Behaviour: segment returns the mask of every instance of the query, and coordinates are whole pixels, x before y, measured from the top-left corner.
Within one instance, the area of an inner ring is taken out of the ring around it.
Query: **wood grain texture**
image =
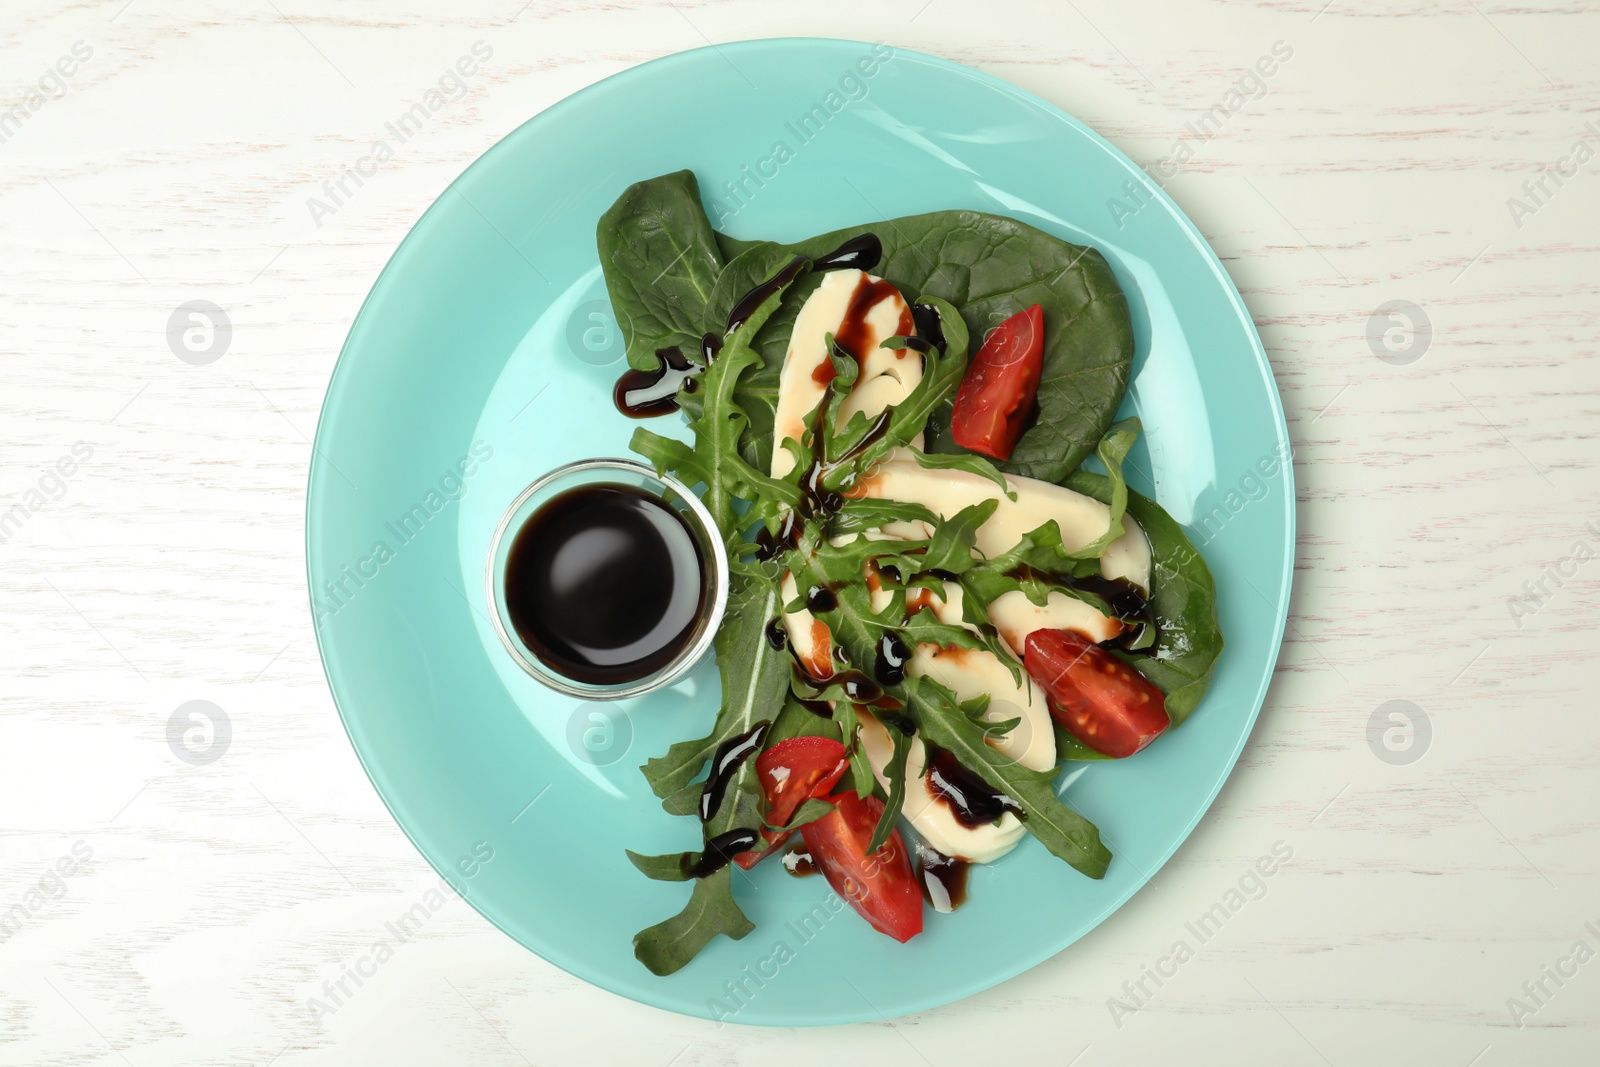
[[[0,424],[5,429],[0,511],[39,488],[43,503],[0,547],[0,604],[9,623],[0,656],[0,916],[17,903],[27,916],[0,948],[0,1062],[11,1064],[809,1064],[826,1061],[949,1065],[1028,1056],[1047,1063],[1526,1064],[1593,1062],[1600,1035],[1600,962],[1588,962],[1537,1006],[1522,989],[1600,927],[1600,725],[1593,683],[1600,563],[1567,564],[1579,541],[1600,552],[1600,182],[1590,161],[1517,224],[1506,205],[1600,122],[1600,5],[1584,0],[1201,0],[1139,5],[1090,0],[553,3],[517,0],[9,0],[0,21],[0,99],[14,100],[81,40],[93,55],[0,146]],[[523,950],[458,901],[449,902],[334,1016],[314,1021],[305,1003],[435,882],[373,792],[339,726],[314,647],[303,588],[303,492],[320,400],[349,321],[400,238],[454,176],[520,122],[585,85],[640,61],[709,42],[778,35],[852,36],[932,52],[1003,76],[1077,114],[1141,163],[1152,164],[1277,41],[1294,54],[1166,185],[1218,251],[1249,304],[1274,365],[1294,439],[1300,537],[1293,619],[1268,703],[1240,766],[1204,823],[1148,888],[1071,951],[984,995],[891,1023],[807,1032],[721,1028],[630,1003],[571,978]],[[335,214],[316,222],[304,205],[478,38],[495,50],[471,85]],[[1146,973],[1278,841],[1294,855],[1228,923],[1121,1019],[1107,1005]],[[227,356],[205,367],[175,360],[164,335],[172,308],[196,298],[226,307],[235,329]],[[1398,298],[1423,307],[1434,331],[1423,358],[1402,367],[1378,360],[1365,339],[1374,309]],[[166,741],[173,708],[199,698],[224,708],[233,738],[214,763],[181,763]],[[1421,761],[1391,766],[1367,746],[1368,718],[1396,698],[1424,709],[1433,739]],[[79,443],[92,453],[59,488],[49,471]],[[1543,580],[1542,606],[1517,618],[1511,603]],[[58,884],[46,874],[65,856],[77,870]],[[1539,1009],[1515,1024],[1508,997]]]

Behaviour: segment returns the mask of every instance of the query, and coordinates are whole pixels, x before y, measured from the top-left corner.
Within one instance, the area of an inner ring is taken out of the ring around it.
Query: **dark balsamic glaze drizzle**
[[[796,844],[788,849],[781,858],[781,863],[789,875],[796,877],[807,877],[820,872],[809,849],[803,844]]]
[[[703,363],[707,368],[720,352],[724,344],[724,338],[713,332],[708,332],[702,335],[700,349]]]
[[[874,233],[866,232],[847,240],[831,252],[816,258],[813,262],[813,268],[822,272],[845,269],[857,269],[868,272],[880,262],[882,255],[882,243]]]
[[[1099,596],[1111,607],[1114,616],[1125,621],[1148,621],[1149,603],[1144,593],[1136,584],[1125,578],[1107,578],[1095,575],[1084,577],[1062,583]]]
[[[852,703],[867,705],[878,708],[898,708],[902,706],[899,700],[885,694],[881,686],[860,671],[848,670],[835,674],[828,682],[841,684],[847,697]]]
[[[916,723],[908,716],[880,710],[873,713],[876,719],[886,727],[891,727],[908,738],[916,734]]]
[[[915,339],[926,346],[918,349],[925,352],[935,347],[942,353],[946,347],[946,340],[943,333],[942,324],[938,310],[935,306],[925,303],[919,303],[911,305],[911,312],[914,323],[916,335]]]
[[[967,901],[969,864],[966,860],[945,855],[925,843],[919,842],[916,849],[924,898],[937,910],[944,912],[953,911]]]
[[[746,292],[734,305],[726,321],[725,331],[731,333],[746,323],[766,300],[790,283],[806,268],[808,261],[806,257],[797,255],[766,280]]]
[[[833,588],[821,585],[812,585],[807,591],[805,600],[807,609],[814,614],[824,613],[833,610],[837,607],[837,597]]]
[[[756,556],[759,561],[765,562],[775,558],[787,550],[796,546],[803,527],[803,520],[798,512],[790,510],[784,513],[780,521],[778,530],[775,534],[764,527],[757,532],[756,539],[757,549]]]
[[[766,638],[770,646],[776,650],[783,650],[788,645],[788,637],[786,627],[781,617],[776,617],[769,622],[765,632]]]
[[[1104,599],[1117,619],[1129,625],[1123,632],[1105,643],[1127,650],[1130,654],[1152,656],[1157,652],[1156,642],[1152,641],[1142,649],[1127,649],[1129,645],[1148,627],[1158,634],[1159,626],[1153,607],[1140,587],[1126,578],[1107,579],[1098,575],[1077,580],[1077,586]]]
[[[682,870],[687,878],[695,879],[707,877],[726,866],[740,853],[750,850],[761,839],[755,829],[740,828],[728,831],[707,840],[703,851],[691,861],[692,853],[685,853],[682,863]]]
[[[860,439],[838,457],[831,459],[826,457],[822,429],[830,404],[830,398],[826,396],[819,406],[819,413],[813,436],[813,459],[800,481],[803,497],[800,509],[805,517],[826,517],[836,511],[843,505],[845,498],[840,492],[826,488],[826,478],[836,469],[855,460],[886,434],[892,420],[892,410],[886,410],[877,417]],[[804,523],[790,523],[792,536],[797,538]]]
[[[911,656],[911,651],[903,638],[895,631],[887,630],[880,640],[877,649],[874,672],[878,680],[886,686],[897,685],[904,680],[906,666]]]
[[[719,745],[711,762],[711,770],[702,790],[699,809],[702,821],[708,822],[714,817],[721,804],[729,784],[744,762],[759,750],[771,723],[764,719],[746,732],[727,739]]]
[[[795,696],[795,701],[812,714],[824,719],[832,720],[834,716],[833,708],[827,701],[806,699]]]
[[[630,369],[621,375],[614,386],[613,399],[618,410],[628,417],[640,419],[661,416],[678,410],[677,395],[680,388],[692,392],[697,384],[696,376],[705,369],[705,365],[691,360],[676,346],[657,350],[660,365],[652,371]]]
[[[862,274],[858,280],[840,324],[834,332],[833,355],[853,359],[859,367],[863,366],[868,355],[868,316],[879,303],[899,294],[894,284],[882,279],[872,280],[868,274]],[[812,374],[813,380],[820,385],[827,386],[836,375],[833,359],[819,362]],[[896,332],[900,336],[910,335],[914,326],[914,317],[908,307],[901,313]],[[896,351],[897,357],[904,354]]]
[[[991,786],[976,774],[966,768],[947,750],[926,744],[927,760],[926,774],[930,793],[947,806],[957,821],[969,828],[992,824],[1009,810],[1020,819],[1026,815],[1016,801]]]

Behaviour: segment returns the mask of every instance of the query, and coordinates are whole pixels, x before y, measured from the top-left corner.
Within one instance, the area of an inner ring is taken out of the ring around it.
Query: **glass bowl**
[[[554,691],[585,700],[614,700],[637,696],[669,686],[681,678],[706,655],[724,616],[728,599],[729,565],[725,547],[712,518],[697,496],[676,479],[658,475],[647,464],[624,458],[595,458],[563,465],[538,478],[518,495],[502,516],[490,541],[485,571],[485,585],[491,620],[503,645],[525,672]],[[700,550],[704,587],[699,615],[687,642],[675,657],[648,675],[629,681],[610,684],[589,683],[562,675],[545,663],[522,641],[505,607],[504,582],[507,559],[517,532],[537,510],[562,493],[587,486],[618,484],[641,490],[669,505],[684,522]]]

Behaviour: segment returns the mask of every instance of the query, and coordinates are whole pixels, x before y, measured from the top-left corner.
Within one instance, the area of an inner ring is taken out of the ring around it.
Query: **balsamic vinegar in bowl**
[[[726,549],[712,517],[698,497],[674,478],[658,476],[650,466],[628,459],[599,458],[574,462],[550,471],[523,490],[504,513],[490,543],[485,575],[491,622],[505,648],[526,673],[553,690],[582,699],[613,700],[640,695],[679,681],[710,649],[726,608],[729,578]]]
[[[678,513],[658,498],[636,487],[614,483],[601,483],[566,490],[542,505],[519,529],[508,553],[504,579],[505,607],[518,637],[543,664],[568,678],[593,685],[612,685],[637,681],[668,665],[690,642],[705,602],[705,567],[695,537]]]

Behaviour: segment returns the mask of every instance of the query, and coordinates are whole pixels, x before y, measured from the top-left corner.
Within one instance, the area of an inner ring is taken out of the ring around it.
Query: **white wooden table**
[[[6,0],[0,27],[0,117],[1,599],[6,617],[0,749],[0,964],[0,1061],[9,1064],[673,1064],[867,1062],[957,1065],[1015,1056],[1052,1063],[1573,1065],[1600,1062],[1600,716],[1594,679],[1600,544],[1600,299],[1600,7],[1591,0],[1277,0],[1273,3],[951,0],[561,4],[541,0]],[[470,161],[533,113],[627,65],[708,42],[777,35],[847,36],[933,52],[998,74],[1070,110],[1148,166],[1186,137],[1194,150],[1167,186],[1211,240],[1246,297],[1275,366],[1296,448],[1300,541],[1293,616],[1275,685],[1239,769],[1198,831],[1145,891],[1070,952],[982,996],[889,1024],[809,1032],[720,1027],[629,1003],[547,966],[455,900],[333,1016],[314,1018],[306,1003],[434,880],[374,794],[341,729],[320,668],[305,604],[301,517],[310,439],[336,351],[376,273],[419,214]],[[306,204],[478,40],[493,50],[465,91],[333,213],[314,217]],[[225,309],[232,336],[188,339],[222,355],[199,365],[175,357],[168,319],[193,299]],[[1276,846],[1293,856],[1202,945],[1188,927]],[[1279,43],[1291,54],[1203,142],[1187,131]],[[199,699],[220,708],[229,730],[168,733],[179,706]]]

